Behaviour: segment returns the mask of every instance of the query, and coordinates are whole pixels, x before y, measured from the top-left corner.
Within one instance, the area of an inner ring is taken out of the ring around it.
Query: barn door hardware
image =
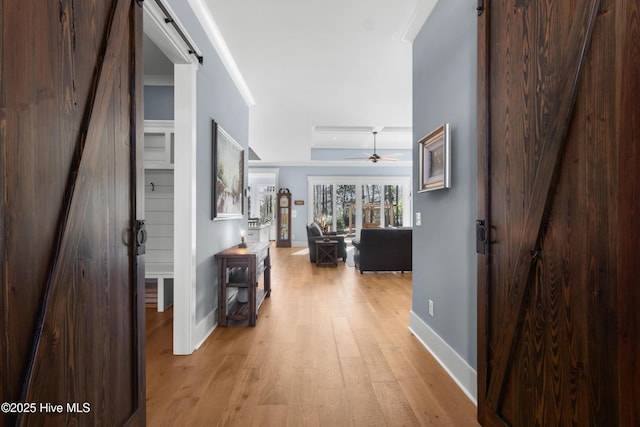
[[[478,16],[481,16],[484,11],[484,0],[478,0],[477,2],[477,6],[476,11],[477,9]]]
[[[476,220],[476,252],[479,254],[486,254],[486,250],[489,237],[488,229],[485,220]]]
[[[147,252],[145,246],[147,238],[147,233],[145,224],[144,220],[136,220],[135,223],[136,249],[136,255],[143,255]]]
[[[155,0],[155,3],[165,16],[164,20],[166,24],[170,24],[182,39],[188,48],[188,53],[195,56],[200,64],[203,65],[203,56],[198,53],[196,49],[193,45],[188,37],[186,36],[181,27],[172,16],[167,8],[161,0]]]

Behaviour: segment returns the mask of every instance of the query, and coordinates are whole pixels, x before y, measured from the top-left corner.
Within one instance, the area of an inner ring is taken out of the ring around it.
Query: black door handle
[[[147,239],[147,233],[145,224],[144,220],[136,220],[135,224],[136,242],[136,255],[144,255],[146,252],[145,244]]]
[[[488,239],[488,231],[485,220],[476,220],[476,252],[479,254],[486,254],[486,250]]]

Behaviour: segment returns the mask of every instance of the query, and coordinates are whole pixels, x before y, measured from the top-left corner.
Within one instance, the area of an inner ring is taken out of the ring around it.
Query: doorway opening
[[[171,14],[171,21],[181,28],[185,28],[168,5],[159,6],[158,2],[143,2],[143,31],[149,47],[145,46],[145,120],[148,113],[165,114],[170,117],[162,117],[166,123],[147,123],[149,132],[145,136],[145,168],[150,172],[145,174],[146,192],[155,194],[146,200],[150,206],[145,206],[145,221],[151,220],[151,232],[157,234],[150,236],[151,250],[157,252],[149,254],[149,273],[156,273],[157,281],[162,288],[163,305],[173,302],[173,354],[191,354],[194,348],[193,337],[193,303],[195,295],[195,201],[196,111],[196,75],[199,62],[173,25],[167,25],[167,13]],[[154,96],[167,97],[173,100],[158,103],[146,101]],[[146,58],[154,53],[157,58]],[[161,189],[165,195],[160,196]],[[168,108],[168,112],[161,109]]]

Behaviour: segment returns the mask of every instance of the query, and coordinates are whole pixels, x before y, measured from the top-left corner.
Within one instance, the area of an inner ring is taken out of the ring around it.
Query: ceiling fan
[[[402,153],[398,153],[383,155],[378,155],[376,151],[376,139],[377,131],[373,131],[374,147],[373,154],[367,153],[363,153],[369,157],[364,158],[360,157],[346,158],[346,160],[365,160],[373,162],[371,163],[376,163],[380,161],[398,161],[395,157],[403,155]]]

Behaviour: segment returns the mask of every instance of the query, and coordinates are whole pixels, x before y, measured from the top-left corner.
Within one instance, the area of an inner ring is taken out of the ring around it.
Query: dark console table
[[[249,326],[256,326],[257,312],[265,297],[270,296],[270,254],[268,241],[259,243],[248,243],[246,248],[232,247],[215,255],[219,268],[218,322],[219,326],[226,326],[229,320],[248,320]],[[227,291],[229,287],[246,288],[248,292],[248,303],[237,302],[227,308]],[[263,289],[258,288],[258,278],[264,273],[264,282]]]

